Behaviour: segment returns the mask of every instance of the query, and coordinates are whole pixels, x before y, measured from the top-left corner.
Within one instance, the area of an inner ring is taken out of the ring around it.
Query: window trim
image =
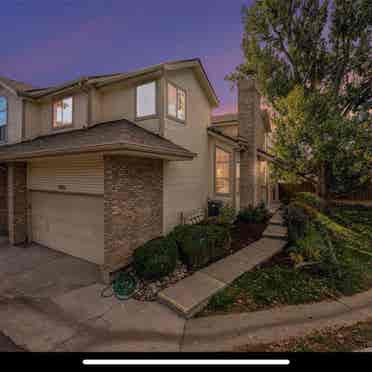
[[[52,102],[52,129],[57,131],[74,127],[75,106],[75,96],[73,95],[67,95],[65,96],[53,99]],[[57,102],[61,101],[71,98],[72,98],[72,120],[71,124],[68,124],[60,126],[54,126],[54,121],[55,117],[54,112],[54,106]]]
[[[225,148],[222,147],[216,144],[214,148],[214,155],[213,159],[214,163],[214,194],[217,196],[226,197],[230,197],[232,194],[232,168],[232,161],[233,153]],[[229,191],[230,192],[226,193],[217,192],[217,181],[216,183],[217,177],[217,166],[216,162],[217,156],[217,149],[229,154],[230,159],[229,162]]]
[[[173,82],[169,80],[167,80],[166,89],[166,117],[170,119],[178,122],[182,124],[186,124],[187,118],[187,105],[188,101],[187,90],[181,87]],[[184,92],[185,96],[185,118],[181,119],[177,117],[178,97],[178,90],[180,90]],[[173,116],[173,115],[169,113],[169,85],[172,85],[175,89],[176,87],[176,116]]]
[[[0,110],[0,112],[5,112],[6,114],[6,121],[4,125],[0,125],[2,127],[3,127],[7,126],[9,121],[8,119],[9,115],[8,104],[8,98],[5,96],[0,96],[0,98],[4,98],[5,100],[5,110]]]
[[[158,80],[154,79],[152,79],[152,80],[139,83],[135,85],[134,90],[135,88],[135,94],[134,92],[135,97],[134,104],[135,121],[138,121],[151,119],[158,118],[159,112],[159,84]],[[138,96],[138,87],[149,84],[152,84],[150,83],[155,83],[155,114],[146,115],[142,116],[138,116],[137,108]]]
[[[8,142],[8,129],[7,131],[9,120],[9,100],[7,96],[0,96],[0,98],[4,98],[5,100],[5,104],[6,104],[4,112],[6,113],[6,122],[5,124],[0,126],[0,130],[4,132],[4,137],[2,140],[0,137],[0,144],[4,144]]]

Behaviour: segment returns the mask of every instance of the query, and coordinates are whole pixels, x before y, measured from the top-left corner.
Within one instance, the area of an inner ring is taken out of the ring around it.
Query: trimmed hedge
[[[158,238],[147,242],[142,246],[136,249],[133,256],[133,265],[137,275],[141,278],[149,280],[157,280],[173,272],[176,266],[179,256],[176,241],[168,236],[164,238]]]
[[[176,242],[180,252],[180,258],[183,263],[187,265],[189,269],[194,269],[206,266],[207,264],[225,256],[227,254],[230,247],[230,231],[228,227],[221,225],[206,224],[208,225],[187,225],[177,226],[170,235],[171,235]]]
[[[297,201],[302,202],[321,212],[325,212],[327,209],[327,205],[326,201],[315,194],[314,193],[306,192],[300,192],[295,195],[294,201]]]
[[[241,221],[248,223],[264,223],[268,220],[270,215],[264,203],[260,203],[257,207],[253,207],[251,204],[249,207],[244,208],[240,210],[238,216],[238,220]]]

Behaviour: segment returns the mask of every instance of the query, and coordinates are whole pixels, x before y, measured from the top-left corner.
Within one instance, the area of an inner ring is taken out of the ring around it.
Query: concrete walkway
[[[251,270],[262,263],[266,261],[282,250],[286,243],[287,229],[283,224],[283,220],[279,212],[276,212],[270,221],[263,238],[255,242],[233,254],[211,265],[180,281],[174,285],[165,289],[158,294],[158,301],[172,309],[182,316],[188,319],[192,317],[206,306],[210,298],[219,291],[227,286],[244,273]]]

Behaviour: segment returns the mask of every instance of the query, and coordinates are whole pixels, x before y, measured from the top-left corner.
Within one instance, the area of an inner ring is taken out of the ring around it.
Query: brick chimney
[[[260,96],[256,86],[256,82],[252,76],[238,82],[238,110],[239,138],[247,144],[246,149],[241,151],[240,156],[240,207],[243,208],[252,205],[257,205],[258,194],[257,191],[257,157],[256,153],[257,141],[256,129],[258,118],[260,107],[259,109]]]

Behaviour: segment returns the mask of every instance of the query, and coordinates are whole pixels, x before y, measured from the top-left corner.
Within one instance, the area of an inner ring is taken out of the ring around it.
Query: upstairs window
[[[154,116],[156,115],[156,82],[155,81],[137,86],[136,91],[136,117],[139,118]]]
[[[1,97],[0,95],[0,126],[4,126],[7,125],[7,98],[5,97]]]
[[[186,117],[186,91],[170,83],[168,83],[168,115],[171,117],[181,121],[185,121]]]
[[[215,150],[215,192],[218,194],[230,194],[230,171],[231,155],[229,152],[225,151],[218,147],[216,147]]]
[[[53,105],[53,127],[56,128],[61,128],[72,125],[73,109],[73,99],[72,97],[68,97],[54,102]]]

